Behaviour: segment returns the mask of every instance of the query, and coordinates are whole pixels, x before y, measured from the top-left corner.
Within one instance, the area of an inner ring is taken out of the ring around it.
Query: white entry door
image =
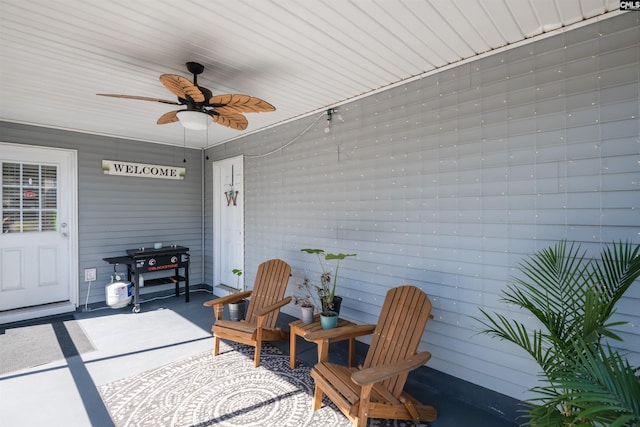
[[[0,167],[1,175],[0,188],[2,203],[3,228],[0,237],[0,320],[6,322],[44,315],[74,310],[77,305],[77,272],[76,203],[76,152],[72,150],[62,150],[16,144],[0,143]],[[20,316],[20,309],[28,309],[29,314]]]
[[[243,288],[244,274],[238,283],[238,277],[232,273],[232,269],[239,269],[244,271],[244,199],[243,176],[243,157],[240,156],[213,163],[214,234],[213,238],[214,246],[214,282],[216,286],[221,284],[233,287]],[[222,292],[217,295],[224,296],[224,288]]]

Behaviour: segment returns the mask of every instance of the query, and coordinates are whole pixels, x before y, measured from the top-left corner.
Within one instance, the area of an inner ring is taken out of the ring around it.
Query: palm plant
[[[503,314],[489,313],[481,309],[482,316],[479,320],[486,328],[482,332],[518,345],[533,357],[542,370],[542,384],[531,390],[540,396],[529,401],[524,416],[526,426],[632,426],[640,422],[640,370],[632,368],[625,359],[602,341],[606,338],[623,341],[612,329],[627,322],[610,322],[617,302],[640,275],[640,245],[623,242],[604,247],[599,260],[588,259],[578,246],[562,241],[552,247],[542,250],[520,266],[524,278],[518,278],[502,292],[502,300],[525,309],[541,322],[542,328],[529,330],[523,323],[509,319]]]

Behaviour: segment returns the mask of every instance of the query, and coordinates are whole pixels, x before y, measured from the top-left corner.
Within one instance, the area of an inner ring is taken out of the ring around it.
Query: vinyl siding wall
[[[78,200],[79,304],[84,305],[87,300],[88,283],[84,282],[84,268],[97,267],[97,279],[90,289],[89,303],[105,301],[104,285],[109,283],[113,267],[102,258],[125,255],[126,249],[152,246],[154,242],[173,243],[190,247],[190,285],[203,283],[202,245],[202,150],[185,150],[185,148],[110,138],[92,135],[0,122],[0,139],[5,142],[18,143],[78,150]],[[186,167],[185,180],[172,180],[110,176],[102,173],[102,160],[116,160],[141,163]],[[149,287],[141,290],[141,294],[167,289],[174,289],[174,284]],[[126,273],[126,266],[118,266],[117,271]]]
[[[561,238],[579,242],[591,256],[600,252],[601,244],[626,239],[640,244],[640,131],[639,110],[640,36],[637,12],[623,15],[510,49],[424,77],[338,107],[343,120],[333,117],[330,133],[325,133],[326,117],[319,115],[304,118],[207,150],[210,159],[205,168],[207,186],[211,181],[210,161],[245,154],[245,266],[248,287],[259,263],[274,256],[288,261],[294,269],[287,293],[291,294],[306,275],[318,282],[320,269],[315,258],[299,251],[306,246],[359,255],[342,263],[338,292],[344,299],[341,314],[359,323],[376,322],[386,290],[405,283],[420,286],[432,299],[435,319],[428,324],[421,346],[433,353],[430,367],[521,400],[528,397],[526,390],[536,384],[537,366],[514,346],[479,334],[478,307],[505,313],[535,326],[527,315],[498,301],[501,291],[517,273],[518,263]],[[617,318],[631,323],[618,329],[631,364],[640,365],[640,314],[640,284],[634,284],[618,307]],[[211,277],[211,189],[206,191],[207,277]],[[297,307],[289,306],[284,311],[297,316]]]

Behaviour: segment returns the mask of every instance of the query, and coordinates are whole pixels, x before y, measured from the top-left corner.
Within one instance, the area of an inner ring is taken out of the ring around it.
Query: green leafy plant
[[[606,338],[622,341],[613,328],[627,322],[610,322],[617,302],[640,275],[640,246],[621,242],[603,248],[599,260],[587,258],[577,245],[561,241],[552,247],[542,250],[520,266],[524,278],[518,278],[502,292],[502,300],[528,311],[543,325],[537,329],[529,329],[525,324],[496,313],[491,314],[481,309],[482,317],[478,319],[486,328],[482,332],[514,343],[531,355],[542,369],[542,385],[534,387],[532,391],[539,396],[530,400],[524,412],[525,426],[633,426],[640,422],[640,385],[639,370],[633,367],[619,354],[602,341]]]
[[[306,248],[300,250],[310,254],[315,254],[318,258],[322,271],[320,285],[311,285],[307,279],[306,284],[306,288],[309,292],[312,286],[315,288],[321,302],[322,311],[330,311],[333,307],[333,302],[337,285],[337,281],[340,264],[345,258],[350,257],[357,256],[357,254],[350,254],[338,253],[340,254],[327,253],[322,249],[317,249]],[[336,261],[332,279],[332,273],[326,268],[325,261]],[[313,297],[310,291],[309,294]]]
[[[239,292],[241,291],[240,286],[240,277],[241,277],[243,273],[241,269],[234,269],[233,268],[232,273],[237,276],[236,281],[236,291],[234,292]]]

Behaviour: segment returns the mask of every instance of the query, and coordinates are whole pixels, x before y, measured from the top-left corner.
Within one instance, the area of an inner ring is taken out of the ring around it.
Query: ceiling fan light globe
[[[183,127],[193,130],[205,130],[211,122],[210,116],[204,113],[197,111],[180,111],[176,113],[179,120]]]

